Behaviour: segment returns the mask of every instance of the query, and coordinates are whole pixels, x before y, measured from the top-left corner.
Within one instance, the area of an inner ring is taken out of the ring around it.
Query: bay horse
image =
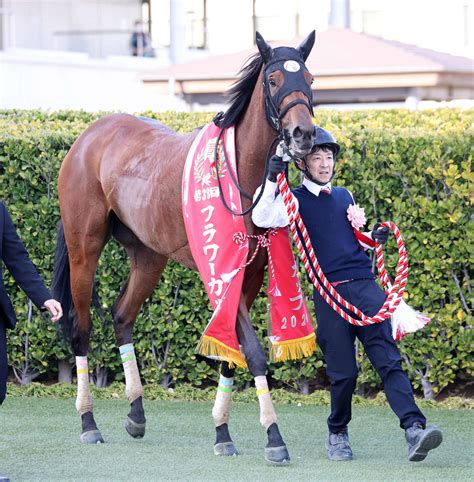
[[[82,421],[81,443],[100,443],[104,441],[93,416],[93,403],[90,391],[87,358],[91,329],[90,307],[95,273],[101,252],[112,235],[124,247],[130,259],[130,271],[127,281],[112,308],[115,333],[124,365],[127,398],[132,405],[124,426],[131,437],[142,438],[145,432],[145,417],[142,399],[143,391],[134,352],[132,336],[134,322],[143,303],[153,293],[169,257],[191,269],[197,269],[188,245],[181,205],[181,183],[186,156],[198,131],[182,135],[154,120],[122,114],[113,114],[97,120],[79,136],[64,159],[59,172],[58,191],[61,215],[52,290],[64,305],[64,329],[70,331],[72,348],[76,358],[78,387],[76,407]],[[283,138],[296,154],[304,155],[310,151],[313,138],[311,76],[304,64],[314,44],[314,30],[297,48],[285,47],[272,48],[257,31],[256,38],[258,51],[241,70],[238,79],[230,91],[231,101],[229,108],[216,122],[222,129],[235,125],[237,172],[242,192],[252,194],[265,177],[266,160],[279,138]],[[265,448],[265,460],[277,464],[289,461],[289,454],[279,430],[266,379],[267,365],[264,351],[251,324],[249,310],[261,287],[267,255],[263,250],[246,269],[237,314],[237,335],[249,369],[255,379],[260,408],[260,422],[267,431],[268,442]],[[216,400],[212,413],[216,430],[215,455],[238,455],[228,429],[229,409],[234,370],[227,362],[223,362]],[[252,196],[241,196],[245,226],[248,234],[261,233],[251,220]],[[256,245],[251,239],[250,254]]]

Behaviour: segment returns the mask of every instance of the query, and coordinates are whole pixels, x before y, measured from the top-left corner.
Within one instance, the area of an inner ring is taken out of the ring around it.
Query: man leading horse
[[[372,270],[372,262],[363,250],[375,247],[375,243],[384,244],[388,241],[389,229],[377,223],[368,234],[359,231],[365,222],[362,210],[356,206],[352,193],[343,187],[335,187],[332,182],[336,171],[336,160],[340,147],[330,132],[316,126],[311,153],[295,160],[295,164],[304,174],[303,184],[293,191],[296,203],[323,272],[338,294],[352,303],[369,316],[374,316],[385,302],[387,295],[376,283]],[[400,427],[404,429],[408,448],[409,461],[422,461],[429,451],[437,447],[442,441],[442,431],[435,425],[426,426],[426,419],[415,403],[412,387],[408,377],[401,367],[401,356],[392,335],[390,319],[366,326],[355,326],[349,323],[333,309],[315,288],[313,298],[317,321],[317,339],[324,355],[327,373],[330,379],[331,412],[327,422],[329,431],[326,443],[328,458],[335,461],[351,460],[353,456],[349,441],[348,426],[351,419],[351,402],[358,373],[354,343],[356,337],[360,340],[369,358],[382,380],[385,392],[390,406],[400,420]],[[252,218],[255,224],[263,228],[278,228],[288,226],[290,219],[282,198],[277,189],[277,176],[285,171],[284,155],[289,160],[288,150],[283,147],[270,160],[267,180],[258,205],[253,209]]]

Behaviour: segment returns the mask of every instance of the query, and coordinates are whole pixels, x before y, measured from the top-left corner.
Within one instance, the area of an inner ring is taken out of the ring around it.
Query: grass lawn
[[[12,482],[28,480],[78,480],[82,481],[105,480],[190,480],[222,481],[243,480],[286,480],[290,481],[325,480],[337,481],[372,480],[384,481],[425,480],[457,481],[474,479],[473,458],[473,411],[457,410],[425,409],[429,422],[436,422],[444,431],[444,442],[421,463],[410,463],[407,459],[407,450],[403,431],[399,429],[395,415],[386,407],[355,408],[349,430],[355,459],[350,462],[331,462],[326,459],[325,448],[327,407],[286,405],[277,406],[280,428],[290,451],[292,463],[285,467],[268,466],[263,459],[265,432],[259,424],[258,404],[233,403],[231,414],[231,434],[241,453],[240,457],[227,458],[213,456],[214,431],[211,415],[211,402],[145,401],[147,432],[142,440],[133,440],[122,427],[129,405],[123,400],[95,400],[95,415],[106,444],[87,446],[79,443],[80,420],[76,413],[73,400],[58,400],[9,397],[0,409],[0,474],[7,474]]]

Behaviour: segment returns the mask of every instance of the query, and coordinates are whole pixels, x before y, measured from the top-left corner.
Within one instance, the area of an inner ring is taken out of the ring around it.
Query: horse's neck
[[[265,115],[261,75],[258,80],[251,100],[241,121],[236,128],[236,147],[238,167],[238,173],[239,181],[243,190],[248,194],[253,195],[257,187],[261,184],[264,172],[266,158],[268,149],[271,143],[277,134],[268,124]],[[245,199],[242,199],[244,207],[247,208],[251,201]]]

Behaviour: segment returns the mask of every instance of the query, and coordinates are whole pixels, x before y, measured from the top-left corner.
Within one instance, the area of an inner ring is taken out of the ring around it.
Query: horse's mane
[[[218,121],[218,125],[222,128],[226,128],[239,122],[249,103],[261,69],[263,64],[263,60],[260,53],[256,53],[247,59],[246,63],[239,72],[239,77],[226,94],[230,99],[230,106]]]

